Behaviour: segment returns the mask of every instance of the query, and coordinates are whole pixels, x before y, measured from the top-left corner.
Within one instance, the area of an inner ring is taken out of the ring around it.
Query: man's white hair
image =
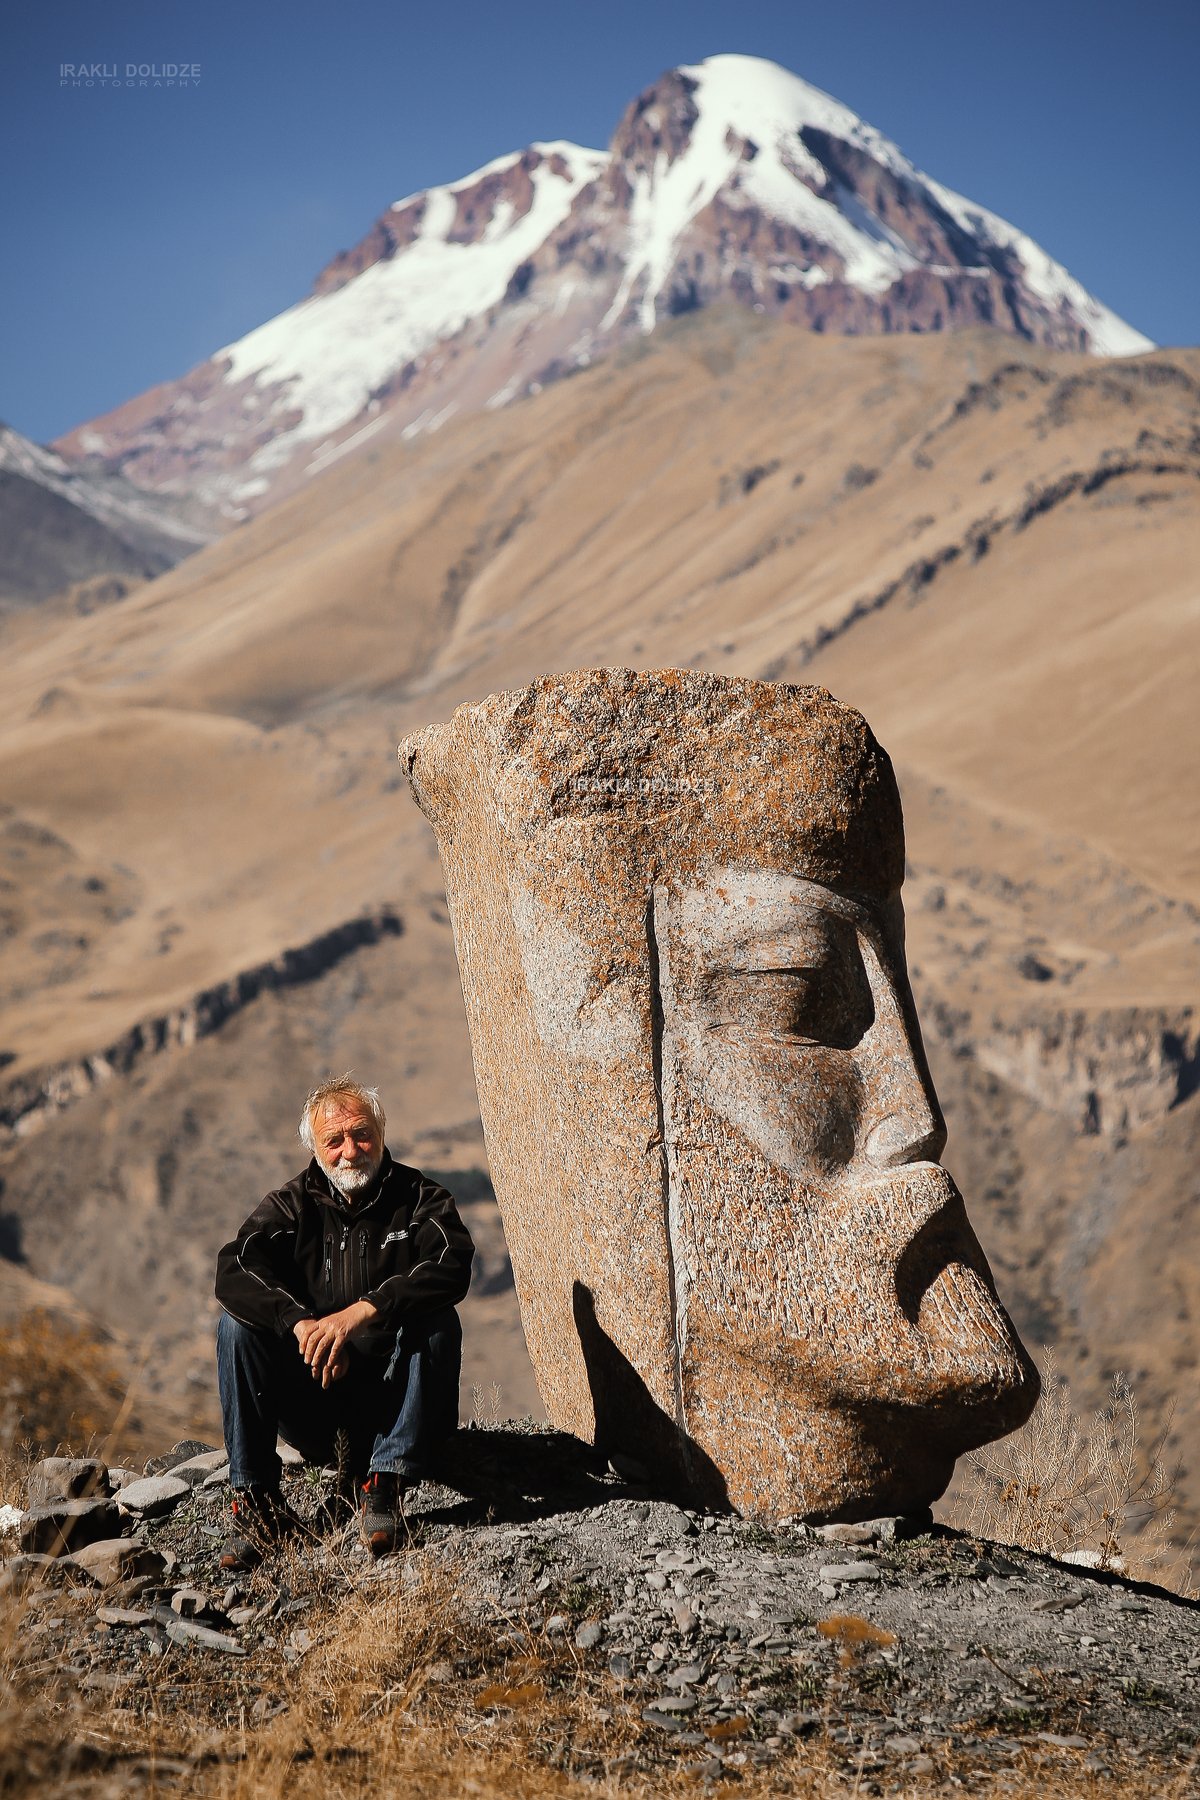
[[[376,1125],[381,1142],[385,1136],[386,1119],[378,1088],[365,1086],[357,1081],[351,1071],[341,1076],[328,1078],[316,1086],[306,1098],[299,1123],[299,1135],[306,1148],[315,1155],[317,1149],[312,1120],[331,1103],[356,1102],[368,1112]]]

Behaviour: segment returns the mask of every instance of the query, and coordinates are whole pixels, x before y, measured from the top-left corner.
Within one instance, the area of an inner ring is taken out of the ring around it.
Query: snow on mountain
[[[606,153],[559,140],[502,156],[466,177],[398,200],[353,249],[332,259],[307,299],[216,353],[206,364],[61,440],[64,456],[107,459],[144,488],[191,494],[227,516],[244,517],[382,431],[413,435],[437,429],[454,415],[506,402],[587,363],[632,333],[651,331],[663,318],[728,297],[817,331],[864,333],[993,327],[1058,348],[1128,356],[1153,348],[1151,341],[1116,317],[1023,232],[918,171],[899,148],[843,104],[771,62],[724,54],[669,71],[629,105]]]
[[[109,471],[83,472],[55,452],[33,442],[10,427],[0,424],[0,609],[45,599],[68,585],[102,574],[143,579],[164,571],[212,539],[213,531],[189,515],[189,509],[173,498],[144,491]]]
[[[159,536],[178,546],[181,555],[210,541],[210,534],[161,501],[131,485],[114,482],[110,477],[85,475],[54,450],[37,444],[12,428],[0,423],[0,472],[18,476],[60,497],[114,531]]]
[[[460,181],[395,202],[391,211],[413,224],[402,253],[376,262],[336,291],[313,296],[214,355],[228,360],[228,380],[286,385],[286,407],[301,414],[296,424],[279,435],[255,461],[260,472],[286,462],[298,444],[323,439],[367,408],[395,371],[441,340],[455,336],[469,320],[501,302],[516,270],[567,216],[576,193],[604,167],[605,155],[565,142],[534,144],[525,154],[502,157]],[[464,235],[462,199],[485,189],[486,220],[472,219],[472,236]],[[531,186],[523,211],[505,190],[519,163]]]
[[[877,161],[903,165],[898,151],[845,107],[779,66],[749,57],[725,54],[677,71],[684,81],[693,83],[696,114],[682,152],[673,158],[661,151],[650,170],[637,170],[630,209],[628,257],[609,321],[615,321],[640,280],[639,322],[645,331],[654,328],[657,306],[687,228],[728,185],[730,203],[782,222],[829,245],[842,260],[844,280],[869,292],[882,292],[917,261],[901,241],[859,210],[861,222],[813,189],[825,177],[821,165],[805,146],[799,134],[801,125],[816,125],[847,141],[859,143]],[[657,123],[651,110],[643,116],[653,129]]]

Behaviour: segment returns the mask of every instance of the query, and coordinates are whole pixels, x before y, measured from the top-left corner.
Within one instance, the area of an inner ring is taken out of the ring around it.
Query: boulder
[[[64,1567],[79,1574],[95,1586],[109,1588],[128,1580],[165,1575],[167,1561],[158,1551],[129,1538],[112,1537],[99,1540],[73,1553],[64,1560]]]
[[[24,1515],[20,1530],[21,1549],[28,1553],[40,1553],[57,1557],[104,1538],[118,1535],[120,1522],[117,1505],[110,1499],[71,1499],[56,1501],[32,1508]]]
[[[172,1466],[169,1472],[171,1479],[182,1481],[192,1488],[202,1485],[208,1477],[217,1472],[227,1471],[229,1462],[224,1449],[204,1452]]]
[[[31,1468],[27,1483],[27,1502],[29,1507],[39,1507],[58,1500],[84,1498],[107,1497],[110,1490],[108,1469],[101,1460],[90,1458],[48,1457],[41,1460]]]
[[[192,1492],[191,1484],[185,1480],[178,1479],[172,1474],[146,1477],[123,1488],[118,1496],[121,1510],[145,1518],[157,1518],[170,1512]]]

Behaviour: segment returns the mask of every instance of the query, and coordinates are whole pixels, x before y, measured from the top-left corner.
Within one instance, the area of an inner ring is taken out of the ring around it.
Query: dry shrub
[[[71,1454],[96,1454],[110,1463],[138,1464],[179,1437],[207,1429],[145,1392],[135,1360],[89,1325],[77,1325],[62,1313],[33,1307],[0,1334],[0,1503],[20,1504],[24,1476],[31,1460],[75,1446]],[[19,1491],[13,1484],[17,1475],[22,1477]]]
[[[1143,1442],[1139,1410],[1130,1382],[1124,1374],[1114,1375],[1105,1404],[1085,1421],[1074,1411],[1068,1380],[1058,1369],[1053,1350],[1044,1350],[1042,1396],[1026,1427],[964,1459],[957,1491],[948,1508],[948,1521],[976,1536],[1055,1555],[1079,1551],[1092,1553],[1098,1566],[1158,1580],[1171,1579],[1181,1592],[1190,1592],[1191,1575],[1184,1552],[1170,1542],[1174,1500],[1182,1466],[1165,1458],[1172,1416],[1151,1440]]]
[[[110,1430],[121,1414],[125,1395],[125,1383],[111,1362],[108,1350],[95,1336],[66,1322],[60,1315],[39,1308],[27,1311],[0,1341],[0,1442],[26,1441],[35,1453],[51,1453],[66,1442],[91,1442]]]

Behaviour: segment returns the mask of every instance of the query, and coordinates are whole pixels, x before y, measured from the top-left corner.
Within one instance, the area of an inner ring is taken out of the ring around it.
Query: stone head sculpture
[[[942,1493],[958,1455],[1024,1422],[1036,1400],[1037,1377],[1002,1307],[956,1188],[938,1162],[946,1135],[922,1049],[903,957],[903,824],[892,767],[861,716],[823,691],[679,671],[642,673],[616,669],[556,675],[468,708],[407,740],[400,752],[441,851],[472,1040],[483,1126],[531,1354],[547,1409],[555,1423],[648,1465],[661,1483],[755,1513],[850,1519],[919,1508]]]

